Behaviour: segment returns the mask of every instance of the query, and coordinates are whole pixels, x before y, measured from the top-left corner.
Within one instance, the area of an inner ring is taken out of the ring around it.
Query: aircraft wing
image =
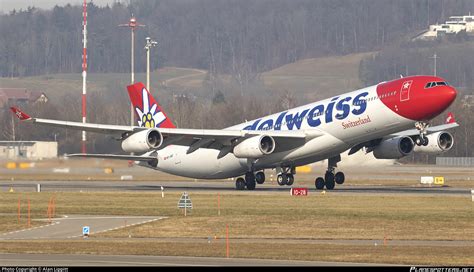
[[[67,154],[66,157],[84,157],[91,158],[112,159],[124,160],[141,161],[150,161],[157,160],[156,155],[155,157],[151,156],[142,156],[124,155],[104,154],[94,154],[78,153],[76,154]]]
[[[432,127],[428,127],[426,130],[428,134],[446,130],[454,128],[459,126],[459,124],[455,122],[456,123],[452,123],[440,125]],[[410,129],[408,130],[403,131],[393,134],[390,135],[392,136],[416,136],[420,134],[420,132],[416,129]]]
[[[274,138],[276,145],[276,152],[292,149],[302,145],[310,139],[324,135],[324,133],[318,130],[302,131],[275,131],[271,130],[265,131],[233,130],[203,129],[158,128],[154,128],[162,134],[163,138],[163,142],[160,148],[170,145],[180,145],[189,146],[188,154],[202,147],[222,150],[226,154],[230,152],[232,147],[244,139],[260,135],[266,135]],[[49,119],[33,118],[28,115],[17,108],[12,107],[11,110],[20,120],[37,124],[56,127],[100,133],[119,136],[145,130],[150,128],[132,126],[112,125],[88,123],[55,120]]]
[[[191,153],[202,147],[217,149],[222,151],[224,155],[232,151],[232,147],[244,140],[255,136],[264,135],[272,137],[275,142],[275,152],[290,150],[303,145],[309,140],[324,135],[324,133],[317,131],[260,131],[238,130],[195,129],[183,129],[176,128],[172,129],[157,129],[162,133],[164,140],[162,147],[169,145],[176,145],[189,146],[188,153]]]
[[[136,129],[141,130],[141,128],[128,126],[114,125],[87,123],[67,121],[47,119],[35,118],[30,117],[29,115],[23,112],[19,109],[15,107],[10,107],[11,111],[22,121],[43,125],[62,128],[73,129],[99,133],[110,134],[119,136],[125,133],[133,132]]]

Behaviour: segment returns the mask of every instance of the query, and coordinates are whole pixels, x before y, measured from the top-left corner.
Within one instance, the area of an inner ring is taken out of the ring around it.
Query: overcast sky
[[[51,9],[56,5],[63,6],[69,3],[72,5],[82,5],[83,0],[28,0],[0,0],[0,11],[5,13],[9,13],[12,9],[25,9],[29,6],[33,6],[38,8],[47,9]],[[108,3],[110,4],[114,2],[129,2],[122,0],[93,0],[94,4],[100,6],[104,6]],[[89,2],[92,0],[86,0]]]

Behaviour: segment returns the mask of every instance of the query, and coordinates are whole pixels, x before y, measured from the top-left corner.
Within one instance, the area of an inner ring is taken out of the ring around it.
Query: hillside
[[[264,73],[261,76],[266,89],[275,90],[288,90],[295,94],[301,94],[311,98],[318,98],[344,92],[361,86],[361,82],[358,77],[360,60],[373,53],[363,53],[343,56],[307,59],[292,63]],[[44,91],[55,103],[60,96],[72,93],[80,94],[82,90],[82,78],[80,74],[53,74],[49,75],[19,78],[0,78],[0,87],[24,88]],[[189,68],[166,67],[152,72],[151,77],[151,84],[152,90],[159,90],[167,87],[184,90],[195,89],[202,89],[208,71]],[[126,73],[89,73],[88,78],[88,92],[103,92],[119,90],[124,90],[130,81],[130,75]],[[143,73],[137,73],[134,80],[145,82],[147,76]],[[226,82],[230,82],[230,76],[221,76]]]
[[[37,90],[44,91],[49,98],[56,104],[63,95],[75,93],[79,95],[82,91],[82,78],[81,74],[53,74],[49,75],[19,78],[0,78],[0,87],[5,88],[26,88],[30,90]],[[151,89],[155,90],[165,84],[168,86],[179,86],[183,87],[193,83],[197,76],[204,77],[206,71],[184,68],[167,67],[165,68],[156,70],[152,72],[150,76],[151,80]],[[126,73],[90,73],[88,76],[88,92],[113,92],[116,90],[121,90],[125,91],[126,86],[130,84],[130,74]],[[146,82],[146,75],[143,73],[137,73],[135,76],[135,82],[139,81]],[[202,80],[199,84],[201,86]]]
[[[307,97],[316,99],[329,96],[330,95],[337,94],[363,87],[359,77],[359,69],[360,61],[365,57],[372,55],[374,53],[360,53],[340,56],[306,59],[282,66],[269,72],[263,73],[262,78],[266,87],[278,90],[286,90],[297,93],[305,94]]]

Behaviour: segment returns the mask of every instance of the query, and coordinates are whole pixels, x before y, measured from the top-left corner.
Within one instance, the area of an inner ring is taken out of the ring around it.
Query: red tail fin
[[[455,123],[456,121],[452,112],[449,112],[447,117],[445,121],[446,124]]]
[[[162,110],[150,93],[141,82],[139,82],[132,85],[127,86],[128,94],[129,92],[130,99],[135,109],[135,112],[138,117],[138,126],[154,128],[154,127],[161,128],[175,128],[175,127],[170,120]]]

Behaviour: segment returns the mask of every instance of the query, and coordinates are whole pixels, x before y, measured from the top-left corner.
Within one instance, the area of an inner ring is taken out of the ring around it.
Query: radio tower
[[[87,90],[86,86],[87,70],[87,5],[86,0],[84,0],[83,5],[83,51],[82,74],[83,80],[82,103],[82,121],[85,125],[86,121],[86,96]],[[82,153],[86,153],[86,131],[82,131],[82,146],[81,151]]]

